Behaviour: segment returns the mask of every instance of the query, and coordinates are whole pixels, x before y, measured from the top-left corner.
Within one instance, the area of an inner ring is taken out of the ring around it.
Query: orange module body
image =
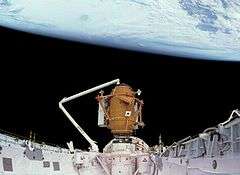
[[[102,95],[104,94],[99,95],[97,98],[104,114],[105,125],[108,127],[115,136],[128,136],[132,134],[135,129],[138,129],[138,126],[142,126],[144,125],[142,121],[142,108],[143,102],[134,96],[137,94],[134,92],[130,86],[124,84],[120,84],[113,89],[110,95],[104,96]]]

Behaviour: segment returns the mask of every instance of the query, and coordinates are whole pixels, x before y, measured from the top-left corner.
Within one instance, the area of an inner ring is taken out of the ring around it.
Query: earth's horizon
[[[95,0],[91,1],[83,0],[78,1],[76,0],[44,0],[40,1],[32,0],[0,0],[0,26],[11,28],[17,30],[53,37],[92,44],[107,46],[145,52],[169,55],[174,56],[212,60],[235,61],[240,61],[240,2],[232,0],[172,0],[171,2],[166,0],[152,0],[148,1],[144,0]]]

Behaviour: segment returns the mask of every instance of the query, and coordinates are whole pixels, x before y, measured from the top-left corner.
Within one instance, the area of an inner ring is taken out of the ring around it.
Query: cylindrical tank
[[[125,84],[120,84],[113,89],[110,95],[106,96],[99,96],[98,98],[101,106],[104,108],[106,120],[106,124],[109,129],[111,129],[111,132],[115,135],[131,135],[134,129],[137,129],[137,126],[141,123],[141,117],[142,101],[141,101],[135,97],[135,93],[130,86],[129,86]]]

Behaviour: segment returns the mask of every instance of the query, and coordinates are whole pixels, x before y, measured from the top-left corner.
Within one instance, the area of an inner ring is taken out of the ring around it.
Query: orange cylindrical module
[[[105,116],[106,125],[111,131],[114,135],[131,135],[133,131],[133,130],[137,129],[139,125],[143,126],[142,120],[141,113],[143,102],[141,101],[137,98],[135,96],[136,93],[133,91],[131,87],[125,84],[120,84],[113,89],[110,95],[106,96],[101,95],[97,98],[99,101],[100,105],[103,109]]]

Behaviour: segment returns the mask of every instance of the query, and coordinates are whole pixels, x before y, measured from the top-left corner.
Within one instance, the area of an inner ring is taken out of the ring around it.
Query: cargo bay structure
[[[62,148],[15,137],[4,133],[0,134],[0,175],[101,175],[240,175],[240,110],[234,110],[227,121],[219,124],[215,127],[209,128],[205,130],[196,137],[189,137],[173,143],[172,145],[164,147],[160,139],[158,146],[150,147],[141,139],[133,136],[133,132],[144,125],[142,118],[142,113],[143,101],[137,97],[141,94],[140,90],[135,91],[129,86],[125,84],[120,84],[120,80],[118,79],[95,87],[63,99],[59,103],[60,108],[75,127],[90,144],[89,151],[85,151],[74,147],[72,142],[67,143],[68,148]],[[80,97],[99,90],[101,90],[96,98],[99,106],[98,115],[98,123],[99,127],[106,127],[111,130],[113,138],[104,148],[102,152],[100,152],[97,145],[78,124],[64,106],[65,103]],[[114,85],[115,86],[109,95],[104,95],[103,88]]]

